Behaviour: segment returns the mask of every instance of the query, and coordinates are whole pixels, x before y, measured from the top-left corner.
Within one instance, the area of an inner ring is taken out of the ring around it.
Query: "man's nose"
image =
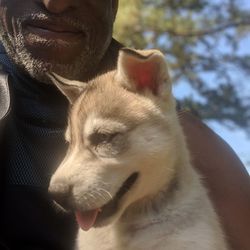
[[[80,2],[77,0],[42,0],[42,1],[44,5],[48,11],[55,14],[59,14],[65,12],[70,9],[77,7],[77,2]]]

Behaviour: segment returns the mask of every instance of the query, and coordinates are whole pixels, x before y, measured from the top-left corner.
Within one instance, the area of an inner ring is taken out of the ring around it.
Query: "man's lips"
[[[69,25],[66,23],[53,22],[41,21],[35,21],[26,24],[26,29],[28,33],[29,34],[33,34],[33,35],[41,37],[47,40],[62,40],[66,42],[74,42],[78,41],[84,37],[85,33],[81,30],[73,26]]]

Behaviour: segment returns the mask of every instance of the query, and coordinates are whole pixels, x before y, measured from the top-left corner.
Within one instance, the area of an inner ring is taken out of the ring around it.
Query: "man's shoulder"
[[[10,95],[8,81],[8,74],[5,72],[3,70],[0,63],[0,121],[4,118],[5,118],[9,111],[10,107]]]
[[[10,107],[10,95],[8,81],[8,73],[4,71],[3,66],[1,62],[2,60],[0,62],[0,122],[5,118],[9,111]],[[6,53],[3,46],[0,40],[0,55],[1,59],[5,57],[6,55]]]

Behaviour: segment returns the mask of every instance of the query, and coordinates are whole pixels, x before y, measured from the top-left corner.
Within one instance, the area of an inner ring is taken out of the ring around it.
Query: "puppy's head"
[[[64,207],[75,211],[77,220],[82,229],[87,230],[94,226],[101,226],[114,222],[128,209],[143,199],[150,199],[169,183],[174,173],[173,167],[175,159],[177,124],[174,100],[171,93],[171,85],[164,57],[159,51],[138,51],[123,49],[119,54],[117,70],[98,77],[92,81],[87,83],[66,80],[53,73],[50,77],[71,103],[66,139],[69,143],[69,148],[65,158],[52,177],[49,189],[56,201]]]

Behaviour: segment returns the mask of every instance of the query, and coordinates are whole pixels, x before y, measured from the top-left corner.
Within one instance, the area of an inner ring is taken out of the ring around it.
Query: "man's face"
[[[7,52],[16,63],[33,77],[41,81],[45,80],[44,73],[49,70],[57,73],[72,79],[82,80],[92,74],[97,67],[105,53],[110,43],[112,35],[112,28],[118,0],[16,0],[0,0],[0,38]]]

